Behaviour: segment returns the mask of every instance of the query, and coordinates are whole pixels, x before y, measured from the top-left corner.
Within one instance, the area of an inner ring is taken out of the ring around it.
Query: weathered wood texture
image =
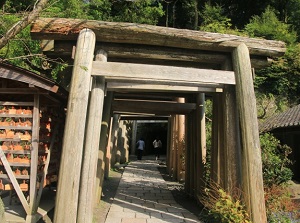
[[[29,194],[30,198],[29,207],[29,212],[26,217],[26,223],[35,223],[35,217],[37,213],[37,208],[36,204],[37,198],[37,184],[38,162],[38,155],[39,139],[40,117],[40,96],[37,94],[35,94],[34,97],[33,117],[32,134],[32,144],[31,142],[32,149],[31,153],[30,180],[30,187],[29,185],[30,190]]]
[[[91,30],[83,29],[80,33],[77,44],[70,91],[67,109],[67,115],[65,127],[59,176],[58,186],[55,209],[54,222],[58,223],[65,222],[76,222],[77,218],[78,202],[81,170],[84,141],[85,127],[89,95],[91,71],[95,44],[95,35]]]
[[[199,139],[195,142],[197,143],[196,150],[196,182],[197,186],[196,191],[196,196],[199,197],[203,193],[205,185],[204,176],[204,165],[206,161],[206,142],[205,111],[205,94],[203,93],[198,93],[196,97],[196,106],[197,104],[196,113],[196,121],[195,119],[196,125],[196,138],[198,138]]]
[[[3,65],[3,67],[0,67],[0,73],[1,78],[4,78],[21,82],[27,83],[31,85],[39,87],[52,92],[56,93],[59,87],[56,85],[47,80],[47,78],[43,78],[43,76],[37,74],[31,73],[30,73],[34,78],[24,75],[24,71],[20,69],[16,70],[9,69],[9,66],[7,65]],[[27,89],[28,91],[32,91],[31,90],[31,89]],[[37,90],[36,89],[32,89],[33,90]]]
[[[109,92],[105,97],[104,99],[103,114],[101,125],[101,133],[100,138],[99,149],[97,157],[98,157],[97,172],[96,184],[97,190],[96,192],[95,203],[97,203],[100,201],[102,193],[102,187],[104,178],[105,168],[105,163],[107,151],[107,147],[109,135],[109,131],[111,119],[111,106],[113,98],[113,92]]]
[[[196,108],[196,107],[195,103],[184,103],[168,102],[156,101],[158,102],[152,101],[151,101],[129,100],[114,100],[112,104],[112,110],[116,113],[141,113],[152,114],[150,113],[157,114],[187,114],[189,113]]]
[[[234,73],[231,71],[222,71],[206,69],[186,68],[154,65],[136,64],[127,63],[105,62],[94,61],[93,66],[92,75],[97,76],[104,76],[107,82],[113,81],[114,82],[122,81],[126,81],[150,84],[152,83],[157,84],[170,84],[182,86],[206,86],[222,84],[235,84]]]
[[[13,186],[14,190],[15,190],[26,213],[27,214],[29,214],[29,205],[22,190],[21,190],[18,182],[15,176],[14,172],[13,172],[9,162],[8,162],[6,157],[1,147],[0,149],[0,158],[4,167],[11,182]]]
[[[221,84],[212,85],[208,86],[182,86],[171,84],[155,84],[137,83],[115,82],[108,82],[106,85],[108,91],[112,91],[135,92],[175,92],[180,93],[201,92],[222,92],[224,86]]]
[[[225,173],[224,182],[225,188],[229,193],[235,191],[233,190],[237,188],[241,189],[242,172],[241,161],[241,149],[240,132],[238,116],[237,111],[236,98],[235,96],[236,92],[234,86],[226,86],[223,95],[222,94],[223,100],[223,105],[222,105],[224,113],[223,121],[224,135],[224,155],[225,165],[223,168]]]
[[[242,155],[243,179],[242,183],[246,207],[249,212],[252,219],[253,223],[263,223],[267,222],[265,204],[262,171],[262,162],[258,128],[256,104],[251,68],[249,54],[246,44],[242,44],[233,51],[233,66],[236,76],[236,87],[238,111],[239,113],[241,130],[242,150]]]
[[[241,153],[241,141],[239,120],[237,108],[236,97],[236,93],[235,86],[228,86],[228,85],[224,87],[224,91],[222,95],[223,107],[224,113],[223,111],[224,141],[224,156],[225,164],[224,168],[225,172],[225,178],[224,182],[225,188],[229,193],[235,193],[234,189],[238,188],[242,190],[241,184],[242,178]],[[222,68],[226,70],[232,70],[232,64],[229,60],[224,63]],[[235,194],[231,194],[232,196]]]
[[[93,77],[92,84],[92,88],[89,103],[87,122],[87,126],[85,135],[84,148],[80,184],[79,198],[77,219],[77,223],[85,223],[93,221],[93,214],[94,202],[96,191],[96,174],[98,166],[97,165],[98,150],[100,138],[101,125],[104,97],[104,90],[105,82],[103,77]]]
[[[184,172],[185,168],[183,165],[183,161],[182,157],[184,157],[185,147],[185,141],[186,143],[185,134],[185,115],[177,115],[178,123],[177,122],[178,127],[177,152],[177,158],[176,156],[177,162],[177,180],[181,182],[184,181]],[[185,103],[185,98],[177,98],[177,102],[180,103]]]
[[[114,167],[116,163],[117,157],[116,158],[117,144],[117,136],[119,124],[120,119],[120,115],[118,114],[114,114],[113,117],[112,125],[111,142],[111,157],[110,164],[111,162],[111,167]]]
[[[168,119],[168,125],[167,140],[167,144],[166,159],[166,163],[167,173],[171,174],[170,173],[170,157],[171,151],[172,135],[172,116],[169,116]]]
[[[214,183],[221,184],[220,171],[220,148],[219,125],[221,124],[219,119],[220,117],[219,113],[221,112],[219,109],[221,104],[220,97],[218,94],[214,94],[213,97],[212,120],[212,134],[211,155],[211,179]]]
[[[126,43],[142,44],[192,49],[197,49],[230,52],[241,43],[245,43],[250,51],[251,55],[280,56],[285,52],[285,46],[284,42],[250,38],[225,34],[212,33],[182,29],[169,28],[142,24],[108,22],[87,20],[56,18],[41,18],[36,20],[31,29],[32,38],[37,39],[56,39],[65,40],[76,39],[80,31],[84,28],[88,28],[94,31],[97,37],[97,41],[105,42]]]
[[[144,63],[161,65],[194,67],[201,68],[208,67],[218,69],[225,60],[231,60],[231,54],[224,52],[217,52],[201,50],[187,49],[182,49],[178,50],[178,48],[133,44],[105,43],[98,42],[96,45],[96,49],[102,49],[109,53],[109,62],[132,62],[139,61],[140,63]],[[41,47],[45,55],[52,57],[63,57],[70,58],[73,50],[73,46],[76,45],[75,41],[57,40],[42,40]],[[251,56],[251,64],[253,68],[262,68],[268,66],[273,60],[265,56]]]

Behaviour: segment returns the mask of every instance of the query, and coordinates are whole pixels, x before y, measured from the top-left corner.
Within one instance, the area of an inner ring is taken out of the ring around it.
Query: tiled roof
[[[273,116],[269,118],[262,123],[260,124],[259,128],[260,132],[264,132],[272,130],[277,128],[292,127],[296,126],[300,126],[300,104],[296,106],[289,109],[284,112]]]

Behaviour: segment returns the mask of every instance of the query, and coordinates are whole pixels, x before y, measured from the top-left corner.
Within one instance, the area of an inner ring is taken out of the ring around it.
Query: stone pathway
[[[121,179],[113,202],[107,215],[105,223],[191,223],[200,222],[196,216],[176,203],[171,193],[167,188],[167,185],[157,168],[158,164],[157,161],[149,159],[131,161],[126,167]]]

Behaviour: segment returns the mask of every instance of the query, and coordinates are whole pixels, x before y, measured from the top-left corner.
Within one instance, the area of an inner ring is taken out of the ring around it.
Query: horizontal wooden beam
[[[178,114],[189,114],[191,111],[196,109],[196,104],[194,103],[187,103],[165,102],[161,102],[136,100],[114,100],[112,104],[112,109],[114,113],[121,113],[129,114],[127,113],[146,114],[165,115]]]
[[[223,92],[223,86],[221,85],[204,87],[206,86],[185,86],[161,84],[157,85],[158,84],[148,84],[132,83],[112,82],[108,82],[106,86],[108,91],[119,91],[128,92],[132,91],[137,92],[137,91],[144,92],[181,92],[185,93],[192,92]]]
[[[181,64],[182,66],[188,62],[190,63],[188,67],[207,67],[214,68],[222,65],[227,60],[231,61],[231,54],[224,52],[214,52],[201,50],[173,48],[171,47],[163,47],[145,45],[131,44],[105,43],[98,42],[96,45],[96,51],[100,49],[106,51],[109,56],[107,61],[118,62],[123,62],[130,61],[134,63],[138,61],[147,61],[143,64],[156,64],[165,65],[173,63],[178,66]],[[71,58],[73,48],[76,44],[76,41],[56,40],[43,40],[41,44],[41,48],[46,55],[50,57],[67,57]],[[258,69],[263,68],[271,64],[272,60],[265,56],[251,56],[251,63],[252,67]]]
[[[251,55],[256,55],[272,57],[282,56],[285,52],[285,43],[280,41],[266,40],[226,34],[214,33],[199,31],[164,27],[141,24],[130,23],[110,22],[77,19],[55,18],[39,18],[33,24],[31,28],[31,35],[33,39],[76,40],[80,31],[85,28],[93,30],[97,37],[97,41],[106,42],[141,44],[152,45],[165,47],[175,47],[187,49],[197,49],[222,52],[230,52],[242,43],[245,43],[249,49]]]
[[[113,81],[145,83],[146,84],[163,84],[185,86],[207,86],[218,87],[219,84],[229,84],[234,85],[235,81],[234,72],[230,71],[211,70],[205,69],[187,68],[179,67],[163,66],[155,65],[133,64],[127,63],[105,62],[94,61],[92,67],[92,75],[97,76],[105,76],[105,79],[109,82]]]
[[[154,120],[167,121],[169,117],[170,116],[155,116],[151,115],[153,116],[141,115],[121,115],[120,121],[121,120]]]

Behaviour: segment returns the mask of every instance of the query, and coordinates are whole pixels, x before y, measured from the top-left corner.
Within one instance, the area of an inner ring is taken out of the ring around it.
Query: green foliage
[[[4,5],[3,7],[3,11],[10,13],[18,13],[32,10],[34,3],[35,5],[36,0],[17,0],[19,1],[11,0],[6,0]]]
[[[262,158],[263,178],[265,187],[270,187],[275,184],[276,185],[280,185],[289,181],[292,177],[292,171],[288,168],[292,163],[288,156],[291,152],[291,148],[286,145],[281,145],[279,140],[275,138],[272,134],[267,133],[260,135],[260,141],[262,153]]]
[[[40,46],[38,41],[31,40],[30,35],[30,27],[27,27],[21,31],[18,35],[16,35],[14,39],[10,40],[8,44],[0,50],[0,58],[7,60],[11,63],[22,67],[27,69],[32,70],[31,64],[34,66],[38,66],[41,62]],[[4,35],[9,28],[21,18],[13,14],[9,14],[7,15],[3,15],[0,19],[0,25],[1,23],[0,31],[0,35]]]
[[[113,2],[108,0],[92,0],[94,1],[90,1],[87,6],[88,13],[88,17],[89,19],[98,20],[109,20],[110,18],[111,8],[113,4]]]
[[[142,0],[138,1],[121,1],[115,2],[115,3],[112,8],[112,12],[111,17],[113,21],[122,22],[127,22],[156,25],[160,17],[164,16],[164,12],[161,4],[152,0]]]
[[[289,0],[287,6],[287,13],[288,11],[287,19],[287,23],[292,25],[297,33],[298,33],[298,41],[300,41],[300,6],[300,1],[298,0]]]
[[[300,104],[300,50],[300,44],[298,44],[289,46],[286,53],[283,57],[274,60],[272,65],[264,69],[259,70],[256,72],[256,76],[254,84],[257,91],[264,94],[271,94],[276,95],[278,101],[282,101],[287,100],[290,105]]]
[[[222,7],[218,5],[214,6],[212,6],[209,4],[205,4],[203,11],[201,12],[201,16],[203,20],[202,24],[201,22],[200,30],[205,31],[211,32],[226,33],[231,34],[236,33],[234,34],[238,33],[238,31],[232,29],[231,19],[227,17],[224,15],[224,11]]]
[[[245,206],[242,202],[240,198],[240,194],[234,197],[228,193],[218,185],[214,183],[210,183],[208,188],[205,189],[205,193],[200,199],[201,203],[209,210],[208,214],[213,218],[213,222],[217,222],[226,223],[230,222],[239,223],[251,223],[250,218],[245,208]]]
[[[276,15],[275,10],[268,7],[265,11],[261,16],[254,15],[250,21],[245,27],[245,31],[249,36],[254,37],[262,37],[271,40],[280,40],[290,44],[295,43],[297,36],[296,32],[291,29],[291,26],[278,20],[277,16]]]

